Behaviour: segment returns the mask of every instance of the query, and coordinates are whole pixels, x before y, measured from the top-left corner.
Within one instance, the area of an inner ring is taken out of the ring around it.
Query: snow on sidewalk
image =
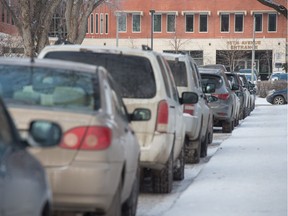
[[[222,143],[219,149],[192,184],[179,198],[169,210],[163,216],[262,216],[287,216],[287,113],[287,105],[278,106],[269,104],[265,98],[256,98],[256,109],[235,129],[230,137]]]

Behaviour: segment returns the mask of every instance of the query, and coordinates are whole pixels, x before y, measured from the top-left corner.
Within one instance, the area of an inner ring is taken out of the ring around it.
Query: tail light
[[[214,96],[218,98],[219,99],[224,100],[228,100],[228,99],[230,95],[227,93],[225,94],[212,94],[212,96]]]
[[[183,112],[186,113],[191,114],[189,115],[194,115],[194,105],[192,104],[186,104],[185,103]]]
[[[106,149],[111,145],[111,141],[112,133],[110,129],[111,128],[99,126],[92,126],[90,127],[80,127],[74,128],[66,132],[63,137],[60,147],[67,149],[71,149],[92,150],[101,150]]]
[[[158,107],[157,117],[156,130],[159,132],[167,132],[168,126],[169,109],[168,106],[167,102],[164,100],[159,102]]]

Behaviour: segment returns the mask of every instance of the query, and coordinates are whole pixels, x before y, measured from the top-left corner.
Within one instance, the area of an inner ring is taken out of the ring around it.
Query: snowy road
[[[192,215],[203,216],[287,216],[287,111],[287,105],[281,106],[273,106],[267,103],[264,99],[258,98],[256,101],[256,108],[246,120],[241,121],[239,126],[230,134],[215,133],[213,144],[210,146],[207,159],[202,159],[200,163],[196,165],[187,165],[185,169],[185,180],[178,182],[174,181],[173,190],[170,194],[159,195],[150,193],[140,193],[137,216],[188,216]]]

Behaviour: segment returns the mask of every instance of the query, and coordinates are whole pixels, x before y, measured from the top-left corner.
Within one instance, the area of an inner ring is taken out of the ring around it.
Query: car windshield
[[[50,52],[46,54],[45,58],[49,58],[65,60],[73,61],[97,65],[105,67],[112,76],[118,85],[121,89],[121,96],[125,98],[151,98],[155,96],[156,92],[156,85],[152,67],[149,60],[147,58],[138,56],[126,55],[111,53],[76,52],[70,51],[60,51],[56,52]]]
[[[246,77],[248,81],[251,81],[251,76],[252,78],[251,74],[245,74]],[[257,78],[255,74],[254,74],[253,78],[254,77],[253,81],[257,81]]]
[[[175,61],[168,60],[168,62],[172,72],[176,85],[176,86],[180,86],[185,87],[187,86],[187,75],[186,71],[185,62]]]
[[[72,70],[41,67],[20,66],[6,65],[0,65],[0,94],[8,104],[27,105],[32,105],[44,107],[54,107],[71,110],[87,111],[88,110],[98,110],[100,106],[100,102],[99,83],[97,77],[89,73],[80,72]]]

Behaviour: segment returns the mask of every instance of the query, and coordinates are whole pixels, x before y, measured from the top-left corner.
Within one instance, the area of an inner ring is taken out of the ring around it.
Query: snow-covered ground
[[[201,160],[201,164],[186,166],[185,170],[186,174],[184,181],[174,183],[172,193],[163,195],[148,193],[140,193],[137,216],[222,216],[287,216],[287,142],[288,144],[287,131],[288,125],[287,121],[288,105],[284,105],[278,106],[269,104],[265,98],[256,98],[256,109],[244,120],[240,121],[240,125],[230,134],[226,136],[221,133],[215,133],[213,145],[209,147],[209,154],[207,159]]]

